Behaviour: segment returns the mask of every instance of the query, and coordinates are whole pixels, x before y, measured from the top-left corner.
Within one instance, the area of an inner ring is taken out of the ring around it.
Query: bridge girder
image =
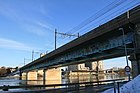
[[[124,45],[122,33],[123,32],[119,31],[119,28],[123,28],[125,32],[125,43],[128,49],[128,54],[132,53],[133,51],[134,34],[133,27],[135,27],[136,24],[140,23],[140,6],[137,6],[137,7],[129,11],[130,18],[128,20],[127,15],[127,13],[125,13],[114,19],[110,21],[91,31],[77,39],[72,41],[65,45],[36,60],[26,65],[20,69],[22,73],[23,72],[28,71],[36,69],[52,68],[62,66],[73,64],[75,64],[92,61],[106,59],[115,57],[124,56],[125,55],[124,50]]]

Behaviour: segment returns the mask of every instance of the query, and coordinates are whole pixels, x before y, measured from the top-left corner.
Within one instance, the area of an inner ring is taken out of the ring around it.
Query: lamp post
[[[121,29],[123,36],[124,48],[125,48],[124,51],[125,49],[125,53],[127,66],[128,68],[129,66],[127,54],[127,48],[125,42],[125,38],[124,29],[123,28],[119,28],[120,31]],[[130,73],[128,73],[128,79],[130,82]]]

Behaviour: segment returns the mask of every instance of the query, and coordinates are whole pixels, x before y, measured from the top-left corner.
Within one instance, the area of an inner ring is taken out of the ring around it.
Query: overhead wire
[[[116,11],[113,12],[112,14],[109,14],[112,15],[115,14],[116,12],[118,12],[116,15],[113,16],[115,16],[121,13],[126,11],[139,4],[140,2],[138,2],[132,5],[133,2],[135,2],[136,0],[133,0],[126,5],[116,10]],[[81,29],[82,31],[81,32],[82,32],[88,29],[88,31],[91,30],[94,28],[92,27],[92,29],[91,28],[89,29],[88,28],[91,27],[93,24],[83,29]],[[98,21],[99,23],[100,21],[104,20],[104,23],[106,21],[106,22],[109,21],[108,19],[105,20],[105,18],[107,18],[108,16],[107,16]],[[123,9],[124,7],[127,7],[128,5],[131,5],[130,7],[127,8],[127,9],[120,11],[121,9]],[[80,31],[76,31],[73,34],[77,33],[77,32],[80,32]],[[64,41],[64,39],[61,42]],[[118,12],[119,10],[120,12]],[[96,22],[96,23],[98,23]],[[110,17],[110,16],[109,16]],[[102,23],[103,24],[103,23]],[[101,25],[101,24],[100,24]],[[97,26],[96,26],[97,27]]]
[[[87,19],[82,22],[78,25],[70,30],[64,33],[74,33],[72,32],[77,31],[76,29],[82,26],[85,26],[85,22],[87,25],[87,21],[88,22],[96,15],[98,17],[99,17],[98,13],[99,15],[101,13],[102,15],[101,11],[102,11],[110,6],[112,6],[117,3],[118,2],[122,0],[115,0],[116,1],[112,2],[108,5],[103,8],[95,14],[91,16]],[[93,18],[96,19],[96,18],[97,17]],[[113,7],[110,8],[112,9]],[[123,0],[124,1],[126,0]],[[74,29],[75,29],[76,30],[74,30]]]
[[[102,9],[97,12],[97,13],[92,15],[92,16],[85,20],[77,26],[70,30],[70,32],[74,31],[72,32],[77,31],[84,27],[88,24],[92,22],[98,18],[102,16],[108,12],[114,9],[114,8],[127,1],[128,0],[115,0],[115,1],[106,6]]]
[[[87,25],[97,19],[102,16],[108,12],[112,10],[123,3],[127,1],[128,0],[117,0],[113,2],[106,6],[95,14],[90,17],[81,23],[80,24],[69,31],[65,33],[69,33],[72,32],[70,33],[76,32],[80,31],[79,30]],[[64,39],[63,38],[63,40],[64,40]],[[57,40],[57,42],[58,42],[58,41]],[[60,42],[60,41],[59,40],[59,42]]]
[[[131,3],[136,2],[136,0],[134,0],[130,2],[124,6],[121,7],[109,15],[109,16],[108,15],[97,21],[96,23],[97,23],[101,25],[104,24],[106,22],[111,20],[111,18],[116,17],[118,14],[121,14],[121,13],[131,9],[134,6],[138,5],[140,2],[135,3],[134,5],[132,5],[126,8],[125,10],[120,11],[122,9],[127,6],[130,5]],[[83,29],[82,29],[82,31],[79,32],[83,32],[83,31],[88,30],[88,31],[93,29],[93,24],[89,25],[89,26]],[[104,18],[108,18],[108,17],[111,17],[110,20]],[[101,21],[104,21],[104,22],[101,22]],[[77,31],[73,33],[76,33]],[[120,11],[119,13],[118,11]],[[112,15],[114,15],[112,16]],[[116,13],[116,14],[115,13]],[[115,15],[114,14],[115,14]],[[100,23],[99,23],[100,22]],[[90,28],[89,27],[90,27]],[[91,28],[92,27],[92,28]],[[88,28],[89,28],[89,29]]]

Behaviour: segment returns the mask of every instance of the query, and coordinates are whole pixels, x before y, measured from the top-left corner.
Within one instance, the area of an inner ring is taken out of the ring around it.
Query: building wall
[[[89,62],[85,63],[87,68],[88,66],[90,70],[97,70],[97,64],[98,66],[99,71],[100,70],[104,70],[104,66],[103,61],[95,61],[93,62]]]
[[[68,66],[68,71],[72,71],[83,70],[96,70],[97,68],[97,64],[98,66],[99,71],[100,70],[103,70],[104,68],[104,66],[103,61],[97,61],[93,62],[88,62],[80,64],[72,65]]]
[[[78,65],[76,64],[77,65],[72,65],[68,66],[68,71],[74,71],[78,70]]]

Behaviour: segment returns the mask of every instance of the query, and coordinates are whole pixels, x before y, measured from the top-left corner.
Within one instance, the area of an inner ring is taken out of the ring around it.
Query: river
[[[18,77],[1,77],[0,80],[0,86],[5,86],[3,85],[9,86],[7,85],[11,86],[15,86],[28,85],[43,85],[43,78],[41,77],[37,79],[39,80],[32,80],[34,81],[30,80],[30,81],[21,80],[20,81]],[[91,78],[89,78],[81,77],[83,78],[79,77],[81,78],[77,77],[72,77],[74,78],[65,79],[67,78],[57,81],[47,81],[45,82],[46,86],[48,84],[66,84],[71,83],[84,82],[97,81],[95,77]],[[107,79],[118,79],[118,77],[116,76],[107,76]],[[23,88],[19,88],[21,89],[9,89],[12,90],[27,90]],[[35,90],[32,88],[28,89],[31,90]],[[100,78],[99,80],[101,80]],[[51,86],[50,88],[52,88]],[[58,88],[60,88],[59,86]]]

